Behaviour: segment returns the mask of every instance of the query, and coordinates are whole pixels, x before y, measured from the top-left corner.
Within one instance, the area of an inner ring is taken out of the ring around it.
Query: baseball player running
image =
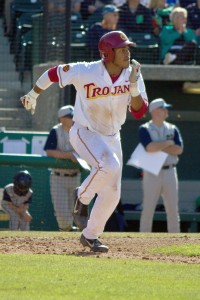
[[[101,60],[90,62],[69,63],[68,65],[59,65],[51,68],[45,72],[40,76],[32,90],[26,95],[20,98],[24,107],[34,113],[37,99],[40,93],[55,82],[59,82],[61,88],[72,83],[76,89],[76,97],[73,120],[74,124],[70,130],[70,141],[73,147],[80,156],[92,167],[89,175],[75,191],[75,202],[73,215],[75,224],[83,231],[80,240],[81,244],[85,247],[89,247],[93,252],[106,252],[110,249],[101,243],[98,238],[103,233],[105,224],[113,212],[119,202],[121,191],[122,157],[122,153],[120,137],[120,132],[121,126],[126,120],[127,107],[135,118],[141,118],[147,110],[148,106],[147,96],[143,79],[140,70],[140,65],[137,61],[133,60],[130,66],[130,51],[129,47],[134,45],[122,31],[113,31],[103,35],[100,39],[98,44]],[[98,195],[92,209],[88,221],[88,212],[87,208],[96,193]]]

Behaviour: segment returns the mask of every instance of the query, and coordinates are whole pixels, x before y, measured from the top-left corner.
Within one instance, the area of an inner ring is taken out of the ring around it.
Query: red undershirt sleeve
[[[59,80],[57,73],[57,70],[58,66],[57,66],[50,68],[48,71],[48,75],[51,82],[58,82]]]
[[[140,110],[138,111],[134,111],[132,107],[131,108],[131,114],[135,117],[133,118],[139,119],[143,117],[143,116],[146,112],[148,108],[148,101],[145,99],[143,99],[143,104]]]

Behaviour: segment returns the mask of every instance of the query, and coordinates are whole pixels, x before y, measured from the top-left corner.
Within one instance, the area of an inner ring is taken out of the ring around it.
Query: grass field
[[[185,264],[173,262],[164,262],[130,259],[120,259],[101,257],[101,255],[93,256],[60,255],[34,254],[23,254],[22,249],[20,253],[10,254],[8,249],[7,254],[0,254],[0,272],[1,276],[0,285],[0,300],[33,300],[37,299],[42,300],[59,300],[63,299],[78,300],[102,299],[108,300],[112,299],[159,300],[195,300],[200,299],[200,264]],[[162,252],[188,256],[200,256],[200,245],[187,245],[167,247],[154,247],[148,250],[157,253]],[[24,233],[0,232],[0,244],[6,237],[18,239],[20,247],[20,239]],[[49,238],[56,237],[59,233],[42,232],[38,233],[31,232],[25,235],[41,238],[45,237]],[[157,239],[167,235],[156,235]],[[139,234],[132,233],[132,237],[137,237]],[[104,236],[110,236],[107,232]],[[70,237],[74,234],[70,233]],[[145,234],[141,235],[145,238]]]

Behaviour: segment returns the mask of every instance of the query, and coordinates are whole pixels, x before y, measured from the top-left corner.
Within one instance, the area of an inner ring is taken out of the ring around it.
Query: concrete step
[[[15,69],[7,71],[3,72],[5,73],[0,73],[0,78],[1,84],[2,86],[2,82],[9,82],[13,85],[15,84],[20,85],[19,77],[19,73],[15,71]],[[5,68],[4,69],[5,71]]]
[[[23,85],[20,81],[19,74],[16,70],[15,61],[15,55],[10,53],[10,42],[8,38],[4,36],[2,21],[0,18],[0,63],[1,67],[0,74],[0,130],[3,126],[7,130],[31,130],[32,124],[32,118],[31,114],[26,112],[22,105],[20,101],[20,97],[27,93],[31,88],[31,79],[30,72],[25,75]]]
[[[16,130],[21,129],[26,130],[27,128],[31,128],[32,124],[32,118],[31,114],[28,114],[24,108],[0,108],[0,127],[5,127],[6,130]]]

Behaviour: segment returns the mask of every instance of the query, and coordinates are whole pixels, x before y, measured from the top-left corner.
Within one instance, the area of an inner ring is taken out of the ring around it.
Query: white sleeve
[[[65,86],[70,84],[77,85],[79,80],[80,66],[78,63],[69,63],[71,64],[60,65],[58,66],[57,73],[59,80],[59,85],[61,88],[65,87]]]
[[[55,82],[53,82],[51,81],[48,75],[48,70],[42,74],[38,79],[36,83],[36,84],[40,89],[45,90],[51,85]]]

